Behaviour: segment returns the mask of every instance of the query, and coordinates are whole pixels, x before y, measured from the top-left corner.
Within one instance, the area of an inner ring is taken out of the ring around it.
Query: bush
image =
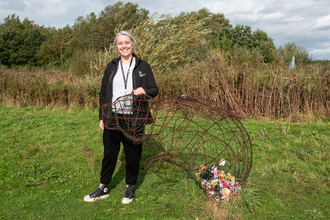
[[[285,63],[288,64],[290,63],[293,56],[295,57],[295,61],[298,62],[305,64],[311,63],[312,59],[312,57],[310,57],[306,49],[300,46],[299,46],[292,42],[293,43],[288,43],[283,46],[280,46],[277,50],[278,55],[282,58]]]
[[[103,56],[98,56],[98,52],[97,52],[93,50],[89,50],[85,51],[81,50],[77,50],[74,55],[71,64],[71,70],[75,75],[80,76],[93,75],[93,71],[95,72],[93,68],[91,67],[95,66],[92,64],[95,63],[98,59],[96,58],[100,58]],[[109,59],[106,61],[104,61],[105,63],[110,61]],[[102,71],[98,72],[98,75],[102,73],[100,72]]]

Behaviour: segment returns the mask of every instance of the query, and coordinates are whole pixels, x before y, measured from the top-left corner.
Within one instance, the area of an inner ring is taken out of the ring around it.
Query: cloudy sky
[[[197,11],[202,8],[205,7],[214,13],[223,13],[233,26],[240,24],[251,26],[253,31],[259,29],[265,31],[274,41],[276,47],[292,42],[307,49],[310,55],[315,59],[325,59],[330,60],[330,0],[324,0],[230,0],[232,1],[224,0],[133,0],[129,1],[121,1],[124,3],[129,2],[136,3],[142,8],[149,10],[150,15],[155,13],[177,15],[181,12],[186,12]],[[0,0],[0,6],[1,24],[6,16],[16,13],[22,21],[25,18],[32,20],[37,24],[52,27],[61,28],[67,25],[73,25],[78,16],[85,16],[94,11],[97,14],[103,10],[106,6],[115,4],[119,0],[11,0]]]

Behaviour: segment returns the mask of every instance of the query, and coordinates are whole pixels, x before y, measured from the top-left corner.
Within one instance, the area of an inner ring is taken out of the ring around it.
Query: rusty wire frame
[[[214,102],[200,98],[185,95],[169,97],[155,101],[151,98],[147,96],[139,96],[130,95],[121,97],[111,104],[106,104],[102,106],[102,111],[104,123],[106,128],[119,130],[135,143],[140,143],[144,141],[156,155],[145,160],[145,169],[151,169],[156,162],[162,160],[178,166],[185,170],[197,181],[207,194],[207,190],[202,185],[199,167],[202,165],[206,167],[210,167],[214,165],[218,166],[221,161],[226,160],[225,172],[234,176],[237,183],[243,184],[248,177],[252,164],[252,147],[250,137],[240,120],[236,115]],[[125,109],[123,100],[129,100],[130,106]],[[148,123],[150,126],[145,127]]]

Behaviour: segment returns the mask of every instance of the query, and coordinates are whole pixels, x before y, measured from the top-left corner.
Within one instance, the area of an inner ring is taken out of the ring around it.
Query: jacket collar
[[[140,59],[135,55],[137,54],[133,53],[133,57],[135,57],[135,66],[139,65],[137,64],[141,61],[141,57]],[[120,58],[120,57],[117,58],[112,60],[111,62],[116,63],[114,64],[118,65]]]

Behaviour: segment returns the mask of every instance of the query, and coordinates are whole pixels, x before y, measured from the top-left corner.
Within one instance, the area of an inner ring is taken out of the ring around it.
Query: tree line
[[[25,18],[22,22],[16,14],[8,15],[0,25],[0,64],[9,68],[20,66],[64,66],[68,67],[76,66],[75,71],[87,71],[76,67],[81,66],[83,61],[81,57],[92,56],[100,58],[100,53],[104,58],[104,53],[109,51],[116,33],[121,29],[130,30],[136,34],[141,43],[139,56],[146,57],[148,61],[157,58],[159,62],[165,62],[167,68],[174,69],[179,66],[204,59],[212,54],[217,53],[236,55],[249,53],[254,60],[265,63],[271,63],[281,59],[285,62],[290,62],[292,56],[295,55],[296,60],[305,63],[311,62],[312,59],[304,48],[298,46],[293,43],[289,43],[276,49],[272,39],[265,32],[259,29],[252,32],[251,26],[243,25],[232,26],[227,18],[221,13],[211,13],[206,7],[197,11],[182,13],[174,17],[167,15],[149,15],[149,11],[133,3],[125,3],[119,1],[113,5],[106,6],[98,15],[93,12],[85,17],[81,16],[77,18],[73,26],[67,26],[59,29],[41,26]],[[170,64],[166,63],[168,59],[172,60]],[[160,70],[164,70],[160,63]],[[187,45],[178,45],[179,42]],[[154,65],[158,65],[156,60]]]

